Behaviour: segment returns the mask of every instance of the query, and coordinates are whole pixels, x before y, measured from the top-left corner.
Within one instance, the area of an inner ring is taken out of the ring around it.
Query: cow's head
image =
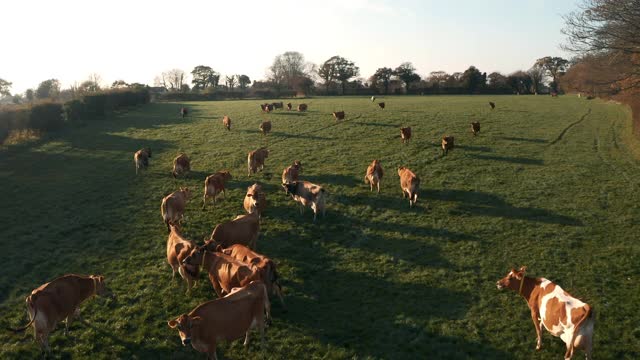
[[[152,153],[150,148],[148,147],[146,148],[145,149],[146,153],[147,153],[149,158],[153,157],[152,156]]]
[[[168,321],[168,326],[173,329],[177,329],[179,333],[183,346],[187,346],[191,343],[191,339],[193,328],[201,324],[202,318],[198,316],[192,317],[186,314],[182,314],[177,319]]]
[[[302,173],[302,165],[300,161],[299,160],[295,160],[292,165],[293,167],[297,169],[299,173]]]
[[[114,298],[114,295],[112,291],[106,287],[104,279],[104,276],[98,275],[91,275],[89,276],[93,281],[95,289],[95,294],[99,296],[109,297],[110,298]]]
[[[220,171],[220,173],[225,181],[228,181],[232,179],[232,176],[228,170],[222,170],[224,171]]]
[[[252,209],[257,209],[260,205],[261,198],[260,194],[261,192],[261,188],[259,184],[255,183],[247,189],[246,198],[248,198],[250,202],[250,205]]]
[[[399,166],[397,171],[399,176],[403,175],[402,174],[406,169],[407,168],[403,166]]]
[[[294,182],[290,183],[282,184],[282,186],[287,196],[288,195],[294,195],[296,191],[297,186],[297,182]]]
[[[526,267],[522,266],[519,270],[511,269],[507,275],[503,278],[497,281],[496,285],[499,290],[506,288],[510,288],[517,291],[519,288],[524,276],[525,276]]]
[[[184,195],[186,199],[190,199],[192,195],[192,191],[189,188],[185,187],[181,187],[180,190]]]
[[[184,266],[189,266],[196,267],[201,265],[203,261],[203,257],[206,251],[206,244],[203,246],[197,247],[192,249],[188,256],[183,259],[182,264]]]

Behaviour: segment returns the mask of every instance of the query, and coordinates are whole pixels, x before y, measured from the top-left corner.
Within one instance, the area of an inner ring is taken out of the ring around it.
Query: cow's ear
[[[174,320],[170,320],[169,322],[168,320],[168,326],[173,329],[178,325],[178,322]]]
[[[201,317],[197,316],[192,318],[191,319],[191,325],[193,326],[195,325],[199,325],[201,323],[202,319]]]
[[[525,266],[521,266],[521,269],[520,267],[519,272],[521,272],[523,275],[526,271],[527,267]]]
[[[223,249],[221,245],[217,245],[216,248],[216,252],[222,252]]]

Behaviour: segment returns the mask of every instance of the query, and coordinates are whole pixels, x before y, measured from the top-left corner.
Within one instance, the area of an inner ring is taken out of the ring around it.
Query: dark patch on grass
[[[544,165],[544,161],[540,159],[527,158],[510,156],[502,156],[471,154],[468,156],[481,160],[485,160],[498,161],[516,164],[531,165]]]

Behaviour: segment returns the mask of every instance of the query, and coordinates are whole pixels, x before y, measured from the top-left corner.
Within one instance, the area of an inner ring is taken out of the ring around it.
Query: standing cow
[[[408,196],[410,203],[410,207],[413,207],[417,201],[420,182],[420,178],[413,173],[412,171],[405,167],[401,166],[398,169],[398,174],[400,178],[400,184],[403,195],[403,197]]]
[[[306,206],[310,206],[314,213],[313,221],[315,222],[319,211],[324,217],[326,208],[326,190],[320,186],[307,181],[297,181],[285,184],[281,184],[287,195],[291,195],[294,200],[295,201],[300,203],[300,210],[302,215]]]
[[[134,155],[134,161],[136,168],[136,174],[138,174],[138,170],[141,169],[146,169],[148,166],[149,162],[149,158],[151,158],[151,149],[149,148],[145,148],[138,150]]]
[[[208,176],[205,180],[203,200],[203,204],[202,209],[205,209],[207,199],[211,197],[215,206],[216,198],[221,192],[226,199],[225,186],[226,182],[232,179],[230,172],[225,170],[226,171],[219,171],[216,173]]]
[[[172,174],[175,179],[178,175],[187,173],[190,169],[190,161],[189,157],[185,154],[181,153],[174,159],[173,163],[173,167]]]
[[[282,183],[284,184],[293,182],[298,180],[299,175],[302,171],[302,166],[300,161],[299,160],[295,160],[293,164],[284,169],[282,175]]]
[[[255,250],[258,237],[259,237],[260,227],[258,212],[254,212],[247,215],[238,215],[235,219],[221,223],[214,228],[209,240],[215,241],[216,245],[220,245],[224,248],[228,247],[234,244],[241,244]]]
[[[475,137],[480,131],[480,122],[472,122],[471,125],[471,131]]]
[[[286,106],[287,106],[287,110],[290,111],[292,110],[292,105],[291,103],[287,103]]]
[[[379,102],[378,105],[380,109],[384,110],[386,105],[385,102]]]
[[[180,112],[182,118],[184,119],[188,114],[188,109],[185,107],[181,107]]]
[[[308,106],[306,105],[308,104],[299,104],[297,108],[297,111],[302,112],[308,111],[307,110]]]
[[[411,127],[402,127],[400,128],[401,134],[401,140],[403,144],[408,142],[411,138],[412,134],[412,130]]]
[[[494,102],[489,102],[489,106],[490,106],[492,110],[495,109],[496,106]]]
[[[256,174],[258,170],[262,171],[264,168],[265,159],[268,158],[269,150],[265,148],[262,148],[255,150],[248,153],[247,163],[248,167],[248,175],[249,177],[252,173]]]
[[[452,150],[454,147],[454,136],[450,136],[444,135],[442,138],[441,144],[442,150],[442,156],[444,156],[448,154],[449,150]]]
[[[345,113],[344,111],[340,111],[338,112],[333,112],[332,114],[335,120],[337,121],[344,120],[345,118]]]
[[[364,182],[370,184],[370,191],[373,191],[373,187],[376,186],[377,188],[377,192],[380,193],[380,183],[384,173],[379,161],[379,160],[375,159],[368,167],[364,178]]]
[[[247,192],[245,196],[243,204],[245,211],[249,214],[256,212],[260,218],[266,207],[266,197],[264,192],[261,187],[258,183],[254,183],[254,184],[247,188]]]
[[[163,220],[167,227],[167,231],[170,232],[170,225],[178,225],[184,216],[184,212],[187,202],[190,198],[192,193],[188,188],[179,188],[181,189],[172,193],[163,198],[161,205],[161,213]]]
[[[223,118],[223,125],[229,132],[231,128],[231,119],[226,114]]]
[[[260,124],[259,128],[262,133],[262,134],[266,136],[271,130],[272,125],[271,122],[272,121],[266,120]]]
[[[167,242],[167,261],[172,269],[172,279],[175,278],[175,272],[177,271],[187,284],[187,292],[189,292],[198,278],[199,272],[199,268],[196,266],[182,264],[182,261],[197,247],[195,243],[184,238],[176,226],[170,224],[170,233]]]

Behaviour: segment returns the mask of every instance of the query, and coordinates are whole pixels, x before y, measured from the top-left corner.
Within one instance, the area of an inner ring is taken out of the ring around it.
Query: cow
[[[308,104],[299,104],[297,108],[298,113],[299,112],[302,112],[307,111],[308,106],[306,105]]]
[[[238,215],[235,219],[221,223],[214,228],[209,240],[213,240],[224,248],[228,247],[234,244],[241,244],[256,250],[256,243],[259,236],[260,227],[258,214],[255,212],[245,215]]]
[[[209,197],[213,198],[214,206],[216,202],[216,198],[221,192],[226,199],[225,183],[233,178],[230,172],[225,170],[226,171],[219,171],[214,174],[208,176],[205,180],[203,200],[203,204],[202,209],[205,210],[206,202]]]
[[[184,119],[188,114],[188,109],[185,107],[181,107],[180,112],[182,118]]]
[[[268,112],[266,113],[273,111],[274,107],[273,104],[269,104],[265,103],[267,104],[261,104],[260,106],[263,112]]]
[[[265,120],[260,124],[259,128],[262,133],[262,134],[266,136],[271,130],[271,121],[267,120]]]
[[[287,103],[286,106],[287,106],[287,110],[290,110],[288,111],[292,110],[292,105],[291,103]]]
[[[411,138],[412,133],[411,131],[411,127],[402,127],[400,128],[401,134],[401,139],[402,143],[407,143]]]
[[[20,328],[8,330],[20,333],[33,324],[35,338],[43,351],[50,352],[48,337],[51,332],[55,329],[58,322],[65,320],[65,334],[68,334],[69,324],[76,317],[80,318],[80,305],[86,300],[94,296],[110,296],[111,294],[105,286],[104,277],[99,275],[91,275],[87,276],[72,274],[68,274],[57,278],[33,290],[30,295],[26,297],[25,301],[30,320],[28,324]]]
[[[222,123],[223,121],[223,125],[229,132],[231,128],[231,120],[226,114],[223,118]]]
[[[197,247],[195,243],[182,237],[177,226],[173,225],[170,225],[170,233],[167,242],[167,261],[172,269],[172,279],[175,279],[175,272],[178,271],[179,275],[187,282],[187,292],[189,292],[198,278],[199,274],[199,269],[197,266],[187,265],[182,265],[182,261]]]
[[[299,160],[295,160],[293,164],[284,169],[282,175],[282,183],[285,184],[290,183],[296,181],[298,181],[298,177],[299,175],[302,171],[302,166],[300,161]]]
[[[276,109],[282,109],[283,107],[283,102],[275,102],[273,103],[272,104],[273,108]]]
[[[499,290],[506,288],[516,291],[524,298],[530,309],[532,320],[537,334],[536,351],[541,349],[541,340],[542,326],[553,335],[562,339],[566,346],[565,359],[571,359],[575,348],[582,349],[586,355],[586,359],[591,359],[594,322],[594,313],[591,306],[573,297],[558,285],[545,278],[534,278],[525,276],[526,267],[522,266],[518,271],[512,268],[505,277],[497,281],[496,285]]]
[[[189,157],[185,154],[181,153],[174,159],[173,163],[173,167],[172,174],[175,179],[178,175],[183,174],[189,171],[190,171],[190,161]]]
[[[323,217],[325,214],[326,196],[326,192],[324,188],[320,186],[307,181],[296,181],[289,183],[281,184],[287,195],[291,195],[294,200],[295,201],[300,203],[301,214],[303,213],[306,206],[310,206],[315,214],[313,220],[315,223],[318,212],[322,211]]]
[[[414,174],[411,170],[405,167],[401,166],[398,169],[398,174],[400,178],[400,184],[403,195],[403,197],[408,196],[410,203],[410,207],[412,207],[416,204],[418,197],[418,193],[420,182],[420,178]]]
[[[494,102],[489,102],[489,106],[491,107],[492,111],[495,107],[496,106]]]
[[[264,167],[265,159],[268,158],[269,150],[265,148],[259,148],[259,149],[249,152],[247,160],[248,166],[248,177],[253,173],[257,173],[258,170],[262,171]]]
[[[168,321],[168,326],[172,329],[177,329],[183,346],[191,345],[197,351],[207,354],[208,358],[217,360],[216,349],[219,341],[230,341],[245,337],[244,346],[248,346],[250,330],[257,327],[260,332],[262,344],[264,344],[264,338],[265,320],[270,319],[270,306],[266,287],[261,281],[253,281],[246,286],[225,297],[200,304],[188,314],[182,314],[177,319]]]
[[[376,186],[378,194],[380,191],[380,183],[384,173],[379,161],[380,160],[374,159],[372,163],[368,167],[364,179],[365,184],[368,183],[370,184],[370,191],[373,191],[373,187]]]
[[[334,118],[337,121],[346,119],[345,118],[345,113],[344,111],[340,111],[338,112],[333,112],[332,114]]]
[[[178,225],[183,217],[187,201],[190,199],[192,192],[187,188],[180,188],[180,190],[173,192],[162,199],[161,208],[161,213],[163,220],[167,227],[167,231],[170,232],[170,225]]]
[[[147,147],[139,150],[134,154],[134,161],[136,168],[136,174],[138,174],[138,170],[141,169],[146,169],[148,166],[149,162],[149,158],[151,158],[151,149]]]
[[[377,97],[373,96],[371,98],[371,102],[375,102],[376,98]]]
[[[471,122],[471,131],[475,137],[480,131],[480,122]]]
[[[385,102],[379,102],[378,105],[380,108],[380,109],[384,110],[386,105],[385,106]]]
[[[257,183],[255,183],[247,188],[247,192],[245,196],[243,204],[245,211],[249,214],[257,212],[260,219],[266,207],[266,198],[261,186]]]
[[[556,92],[552,92],[550,93],[551,97],[558,97],[558,93]]]
[[[448,154],[449,150],[452,150],[454,147],[454,136],[450,136],[444,135],[442,138],[441,142],[442,152],[442,156],[444,156]]]

